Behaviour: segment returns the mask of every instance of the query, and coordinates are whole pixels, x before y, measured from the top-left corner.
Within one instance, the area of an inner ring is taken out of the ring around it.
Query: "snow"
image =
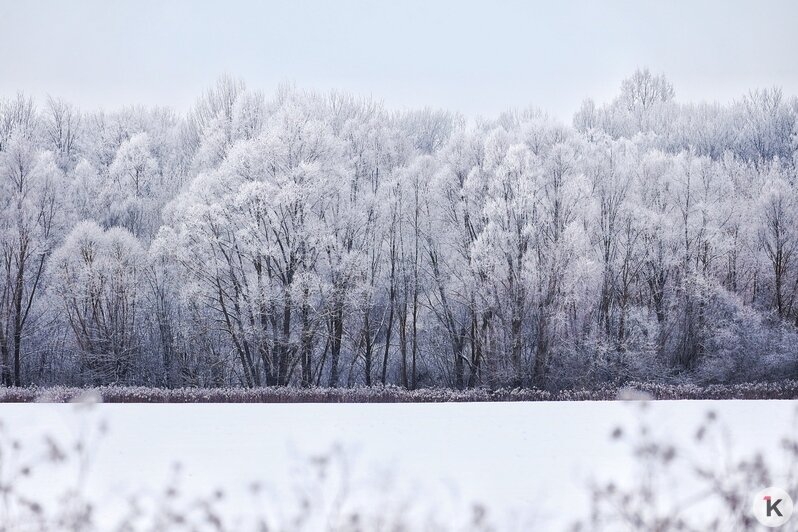
[[[587,483],[592,479],[628,482],[636,472],[625,448],[609,437],[615,426],[631,427],[644,414],[656,432],[677,443],[688,444],[706,411],[714,410],[730,435],[735,456],[774,451],[781,437],[793,431],[797,401],[660,401],[647,403],[617,402],[386,404],[102,404],[87,409],[65,404],[5,404],[0,407],[0,418],[11,433],[22,440],[46,433],[67,441],[99,419],[108,423],[109,431],[99,444],[88,478],[87,492],[100,503],[100,518],[112,523],[123,496],[135,492],[156,492],[165,485],[175,460],[182,464],[185,491],[204,496],[219,486],[229,494],[222,508],[231,515],[251,511],[245,488],[253,481],[263,482],[279,495],[289,495],[300,459],[329,450],[335,443],[342,445],[353,463],[354,479],[366,482],[391,471],[402,491],[445,516],[464,512],[474,500],[486,504],[491,518],[505,529],[526,529],[532,522],[549,530],[561,529],[587,512]],[[52,479],[38,478],[43,490],[53,489]],[[357,497],[378,497],[375,490],[363,489]],[[565,499],[574,514],[558,513]],[[690,485],[678,486],[688,492]]]

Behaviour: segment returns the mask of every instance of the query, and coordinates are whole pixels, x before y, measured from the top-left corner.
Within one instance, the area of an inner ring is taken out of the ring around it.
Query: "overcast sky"
[[[428,105],[488,116],[507,108],[535,105],[567,120],[587,95],[604,102],[615,94],[622,78],[641,65],[668,76],[675,86],[678,100],[732,100],[750,88],[779,85],[789,94],[798,94],[798,3],[794,1],[559,1],[533,2],[445,0],[379,1],[333,0],[268,2],[250,1],[74,1],[0,0],[0,95],[10,96],[20,90],[42,99],[47,94],[61,96],[86,108],[112,108],[131,103],[170,105],[183,110],[223,72],[245,79],[248,85],[268,91],[286,80],[311,89],[342,89],[379,99],[392,109]]]

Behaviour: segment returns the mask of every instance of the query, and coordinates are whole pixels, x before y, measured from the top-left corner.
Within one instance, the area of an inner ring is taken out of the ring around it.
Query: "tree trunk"
[[[364,355],[364,366],[365,382],[366,386],[372,386],[373,345],[371,336],[370,325],[370,312],[367,306],[365,313],[363,331]]]
[[[386,386],[388,360],[393,326],[396,294],[396,281],[395,277],[396,263],[396,251],[395,238],[392,237],[391,258],[391,269],[389,295],[389,312],[387,324],[382,368],[381,379],[381,385]]]
[[[399,315],[399,341],[401,364],[401,383],[404,388],[409,388],[408,371],[408,351],[407,346],[408,342],[407,335],[407,301],[403,299],[403,301]]]
[[[22,321],[23,310],[22,305],[23,299],[24,277],[27,249],[27,245],[21,245],[20,249],[19,264],[16,279],[14,293],[14,322],[13,345],[14,386],[21,386],[21,379],[20,375],[21,365],[21,359]]]
[[[307,288],[304,289],[303,302],[301,308],[301,345],[300,349],[301,369],[301,383],[303,387],[309,387],[312,383],[312,334],[310,322],[310,310],[307,302],[308,292]]]
[[[330,326],[332,336],[331,351],[331,364],[330,375],[328,385],[331,387],[337,387],[339,383],[339,367],[343,330],[343,305],[341,301],[337,300],[334,305]]]

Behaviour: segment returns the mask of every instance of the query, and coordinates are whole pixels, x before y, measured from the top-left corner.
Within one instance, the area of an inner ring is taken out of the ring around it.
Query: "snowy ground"
[[[395,478],[394,500],[412,499],[446,518],[465,512],[473,501],[483,502],[502,529],[561,529],[587,511],[587,484],[591,479],[627,481],[636,473],[626,449],[608,437],[616,426],[634,427],[642,412],[638,403],[623,402],[415,404],[104,404],[89,409],[63,404],[0,404],[0,418],[11,433],[25,441],[46,433],[66,441],[102,418],[110,428],[96,449],[86,485],[90,496],[101,503],[101,519],[112,521],[125,493],[154,493],[166,483],[176,459],[182,464],[185,490],[202,496],[218,486],[226,491],[224,510],[232,515],[252,511],[252,499],[246,488],[253,481],[263,482],[270,497],[281,499],[296,480],[297,464],[305,457],[329,450],[336,443],[344,447],[352,472],[352,497],[382,497],[382,481],[388,476]],[[782,437],[793,432],[797,401],[662,401],[650,403],[645,414],[656,431],[676,442],[689,443],[706,410],[713,409],[727,429],[735,456],[762,450],[768,457]],[[52,478],[32,478],[40,494],[56,488]],[[573,512],[559,513],[565,499]]]

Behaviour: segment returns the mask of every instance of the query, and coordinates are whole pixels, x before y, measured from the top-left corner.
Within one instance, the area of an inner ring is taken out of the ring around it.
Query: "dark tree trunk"
[[[365,383],[368,387],[372,385],[373,346],[370,328],[370,312],[368,308],[365,311],[363,332],[364,354],[364,369]]]
[[[312,374],[312,338],[313,334],[311,330],[310,317],[310,309],[307,303],[307,289],[305,289],[303,301],[301,308],[301,345],[300,349],[301,369],[301,382],[302,386],[307,387],[311,386],[313,381]]]
[[[330,326],[332,336],[331,349],[331,364],[330,375],[328,385],[331,387],[337,387],[339,383],[339,368],[343,329],[343,305],[341,301],[336,301],[334,305]]]

